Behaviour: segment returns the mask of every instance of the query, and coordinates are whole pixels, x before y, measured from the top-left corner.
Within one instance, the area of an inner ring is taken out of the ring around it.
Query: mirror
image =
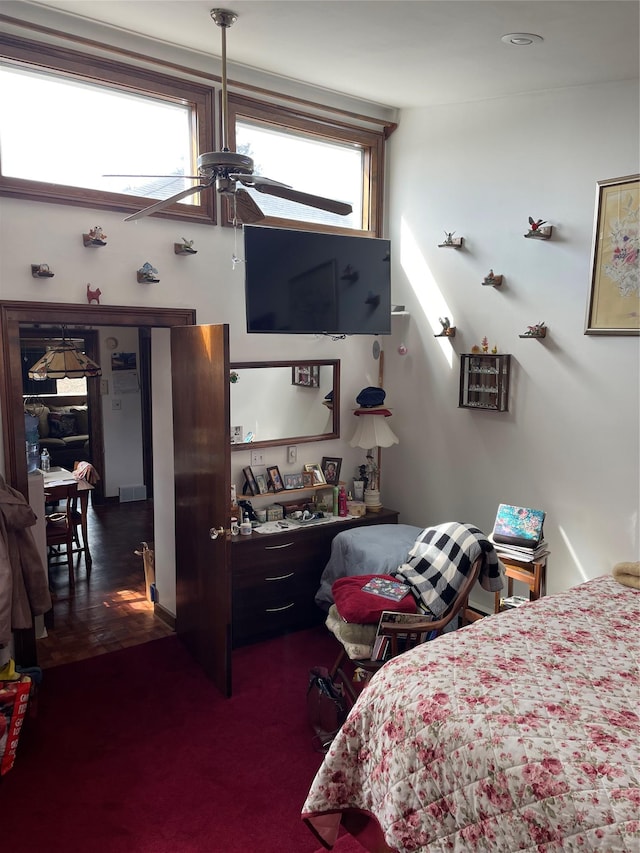
[[[340,360],[309,360],[305,361],[245,362],[231,364],[230,401],[232,450],[245,450],[255,447],[294,444],[339,438],[340,388]],[[326,397],[333,391],[332,399]]]

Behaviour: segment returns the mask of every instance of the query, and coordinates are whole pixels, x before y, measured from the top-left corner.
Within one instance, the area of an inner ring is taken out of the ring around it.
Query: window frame
[[[268,216],[259,221],[260,225],[295,228],[301,230],[327,231],[332,233],[359,234],[378,237],[382,237],[384,177],[384,152],[385,134],[383,130],[375,131],[345,122],[335,117],[327,118],[297,109],[251,98],[232,92],[228,94],[228,144],[232,150],[236,150],[236,119],[263,124],[267,127],[288,131],[293,130],[331,142],[356,144],[363,149],[363,220],[361,229],[356,229]],[[229,202],[221,206],[221,226],[234,226]],[[219,113],[222,118],[221,107]]]
[[[210,87],[166,75],[149,69],[136,67],[99,56],[93,56],[65,48],[5,35],[0,35],[0,58],[3,63],[40,72],[51,72],[91,83],[104,84],[109,88],[125,90],[141,96],[158,97],[171,102],[192,105],[195,129],[191,140],[196,153],[215,150],[213,137],[214,117],[214,90]],[[0,196],[86,207],[95,207],[127,213],[134,213],[159,200],[151,197],[136,196],[10,177],[2,175],[0,159]],[[154,216],[216,225],[215,191],[207,191],[194,196],[193,205],[172,205]]]

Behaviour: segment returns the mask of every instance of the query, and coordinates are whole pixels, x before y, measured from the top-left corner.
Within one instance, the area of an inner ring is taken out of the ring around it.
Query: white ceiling
[[[547,89],[637,78],[639,71],[639,0],[407,0],[227,0],[218,4],[237,12],[240,18],[227,34],[228,62],[237,63],[393,107],[407,107],[473,101]],[[34,2],[0,2],[1,13],[17,16],[27,8],[33,20],[34,7],[46,6],[209,55],[220,56],[220,32],[209,16],[216,0],[45,0]],[[502,34],[525,31],[543,36],[542,43],[520,48],[501,43]]]

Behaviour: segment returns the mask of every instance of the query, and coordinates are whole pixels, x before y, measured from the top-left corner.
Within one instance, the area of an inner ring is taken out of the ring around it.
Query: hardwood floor
[[[146,600],[142,557],[134,554],[143,540],[153,544],[153,505],[150,500],[126,503],[111,503],[96,507],[89,506],[88,525],[92,563],[91,572],[87,573],[83,554],[75,556],[75,589],[69,590],[67,565],[50,567],[50,585],[53,601],[53,625],[47,626],[47,636],[37,640],[38,665],[45,668],[91,657],[115,650],[142,643],[171,634],[173,630],[154,614],[153,604]]]

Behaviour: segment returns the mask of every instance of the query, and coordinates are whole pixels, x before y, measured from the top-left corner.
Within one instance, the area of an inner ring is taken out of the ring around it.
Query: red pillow
[[[363,591],[362,588],[374,577],[397,581],[399,580],[389,575],[369,574],[339,578],[332,584],[332,593],[336,607],[340,616],[348,622],[362,624],[376,624],[383,611],[393,611],[407,613],[414,613],[418,612],[416,601],[410,592],[399,601],[373,593]]]

